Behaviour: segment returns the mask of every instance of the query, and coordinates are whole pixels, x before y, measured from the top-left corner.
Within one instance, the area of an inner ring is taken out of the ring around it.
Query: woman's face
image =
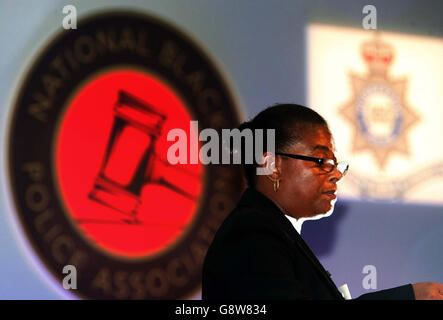
[[[332,209],[336,197],[335,192],[337,188],[336,183],[342,178],[342,174],[335,168],[329,173],[324,172],[315,162],[289,158],[282,156],[277,156],[281,158],[280,165],[281,174],[280,185],[278,196],[280,202],[289,213],[296,218],[305,217],[312,217],[326,213]],[[309,156],[319,158],[328,158],[336,160],[334,153],[332,135],[326,127],[322,126],[314,126],[310,132],[306,133],[303,140],[296,143],[284,151],[286,153]]]

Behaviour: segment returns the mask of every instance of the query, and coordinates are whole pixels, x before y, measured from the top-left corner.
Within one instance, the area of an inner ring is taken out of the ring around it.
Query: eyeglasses
[[[310,161],[317,163],[320,169],[327,173],[331,173],[336,166],[339,171],[344,176],[347,172],[349,168],[349,164],[345,162],[341,162],[337,163],[334,159],[322,158],[311,157],[307,156],[290,154],[282,153],[278,153],[277,151],[276,155],[279,155],[295,159]]]

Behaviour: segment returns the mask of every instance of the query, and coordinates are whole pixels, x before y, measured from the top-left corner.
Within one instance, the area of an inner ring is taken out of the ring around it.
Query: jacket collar
[[[336,285],[332,280],[329,273],[325,269],[298,232],[295,229],[289,220],[285,216],[285,215],[275,203],[257,190],[249,187],[245,191],[239,203],[239,206],[245,206],[254,208],[258,212],[268,218],[267,220],[271,223],[286,236],[287,239],[300,250],[313,265],[314,267],[325,280],[330,283],[334,290],[341,299],[342,296],[339,292]]]
[[[285,215],[275,203],[263,194],[255,189],[248,187],[244,193],[239,203],[239,206],[245,206],[254,208],[258,212],[264,216],[265,216],[280,230],[284,231],[289,237],[292,243],[300,237],[298,233],[295,229],[292,224],[285,216]],[[295,234],[299,236],[294,238]]]

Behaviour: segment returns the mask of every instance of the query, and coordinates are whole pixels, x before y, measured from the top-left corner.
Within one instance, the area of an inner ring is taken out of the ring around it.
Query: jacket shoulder
[[[215,235],[214,241],[222,240],[227,241],[230,239],[239,241],[242,238],[250,237],[252,235],[259,235],[266,238],[274,238],[283,242],[292,241],[282,230],[275,218],[256,209],[256,208],[245,206],[239,206],[233,210],[220,226]]]

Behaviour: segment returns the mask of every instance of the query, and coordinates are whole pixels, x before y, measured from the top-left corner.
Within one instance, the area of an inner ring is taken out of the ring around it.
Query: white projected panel
[[[376,32],[368,30],[313,24],[308,27],[308,89],[309,105],[327,119],[334,136],[339,157],[350,162],[350,171],[339,187],[341,195],[349,197],[407,201],[424,203],[443,204],[443,39],[394,33]]]

